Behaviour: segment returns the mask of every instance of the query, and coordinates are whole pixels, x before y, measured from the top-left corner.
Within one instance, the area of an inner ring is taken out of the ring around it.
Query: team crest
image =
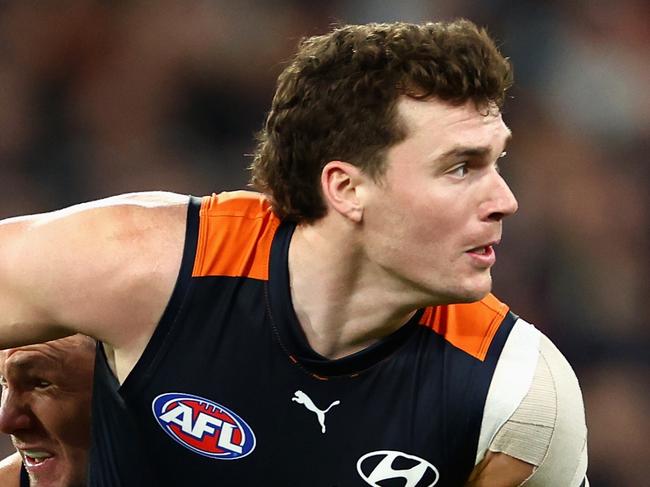
[[[207,457],[224,460],[233,460],[245,457],[253,451],[256,445],[256,438],[251,428],[240,416],[222,405],[201,397],[183,393],[166,393],[158,396],[152,401],[152,410],[155,418],[162,429],[179,444],[194,452]]]

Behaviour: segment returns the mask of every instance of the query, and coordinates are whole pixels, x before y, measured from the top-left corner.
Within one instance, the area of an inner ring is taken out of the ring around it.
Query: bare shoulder
[[[27,224],[44,225],[55,223],[75,225],[92,221],[98,225],[105,224],[115,227],[124,227],[131,225],[140,226],[145,221],[173,218],[184,221],[184,212],[189,200],[188,196],[170,192],[156,191],[146,192],[128,193],[83,203],[47,213],[17,218],[24,220]],[[144,218],[139,222],[138,217]],[[79,226],[79,230],[83,230],[83,227]]]
[[[148,339],[172,291],[181,262],[189,197],[167,192],[145,192],[120,195],[73,206],[52,212],[9,219],[0,222],[0,303],[10,313],[0,318],[0,348],[53,338],[79,332],[92,336],[117,347]]]
[[[129,209],[134,210],[153,210],[164,211],[165,209],[172,210],[175,208],[185,208],[189,200],[189,196],[171,192],[159,191],[149,191],[147,192],[138,192],[122,194],[73,206],[68,210],[80,209],[78,210],[105,208],[120,209],[125,210]]]
[[[169,245],[176,245],[183,240],[189,197],[167,192],[146,192],[125,194],[75,206],[49,215],[54,221],[58,218],[67,219],[74,232],[79,234],[80,243],[92,246],[94,241],[100,238],[99,243],[105,247],[122,252],[132,252],[138,248],[154,250],[154,256],[159,254],[164,255]],[[44,218],[43,224],[47,222],[49,218]]]
[[[20,455],[15,453],[0,461],[0,484],[4,487],[18,487],[20,480],[20,470],[22,462]]]
[[[61,241],[65,243],[82,244],[91,248],[113,242],[122,242],[131,237],[131,241],[137,237],[145,244],[153,229],[170,230],[161,224],[183,226],[189,197],[167,192],[143,192],[125,194],[79,204],[46,213],[16,217],[0,221],[0,235],[4,250],[19,253],[21,247],[31,242],[42,247]],[[57,240],[45,240],[45,238],[54,238]]]

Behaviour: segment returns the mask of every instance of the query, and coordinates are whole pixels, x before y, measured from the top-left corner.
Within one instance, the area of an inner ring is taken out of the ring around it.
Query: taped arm
[[[588,487],[586,476],[587,464],[587,432],[581,391],[576,377],[570,365],[556,347],[544,336],[540,334],[539,347],[539,356],[530,388],[518,407],[498,431],[489,446],[489,451],[503,453],[534,466],[534,472],[520,485],[526,487],[549,487],[553,486]]]

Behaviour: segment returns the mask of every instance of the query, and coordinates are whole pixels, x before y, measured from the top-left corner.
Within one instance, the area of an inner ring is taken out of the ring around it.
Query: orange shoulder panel
[[[263,195],[246,191],[234,191],[203,197],[201,205],[198,241],[193,271],[193,277],[216,276],[245,277],[267,281],[272,240],[280,221],[273,213],[269,203]]]
[[[491,294],[476,303],[456,304],[427,308],[420,320],[420,324],[429,328],[441,335],[450,343],[481,361],[485,359],[490,345],[501,323],[507,314],[509,307]]]

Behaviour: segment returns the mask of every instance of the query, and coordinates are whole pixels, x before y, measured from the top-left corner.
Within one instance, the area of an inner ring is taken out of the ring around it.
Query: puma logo
[[[292,401],[303,405],[310,411],[316,414],[318,421],[321,426],[321,430],[323,434],[326,432],[325,419],[325,414],[333,407],[340,404],[339,400],[332,402],[325,410],[321,410],[315,406],[314,402],[302,391],[299,390],[294,393],[294,397],[292,397]]]

